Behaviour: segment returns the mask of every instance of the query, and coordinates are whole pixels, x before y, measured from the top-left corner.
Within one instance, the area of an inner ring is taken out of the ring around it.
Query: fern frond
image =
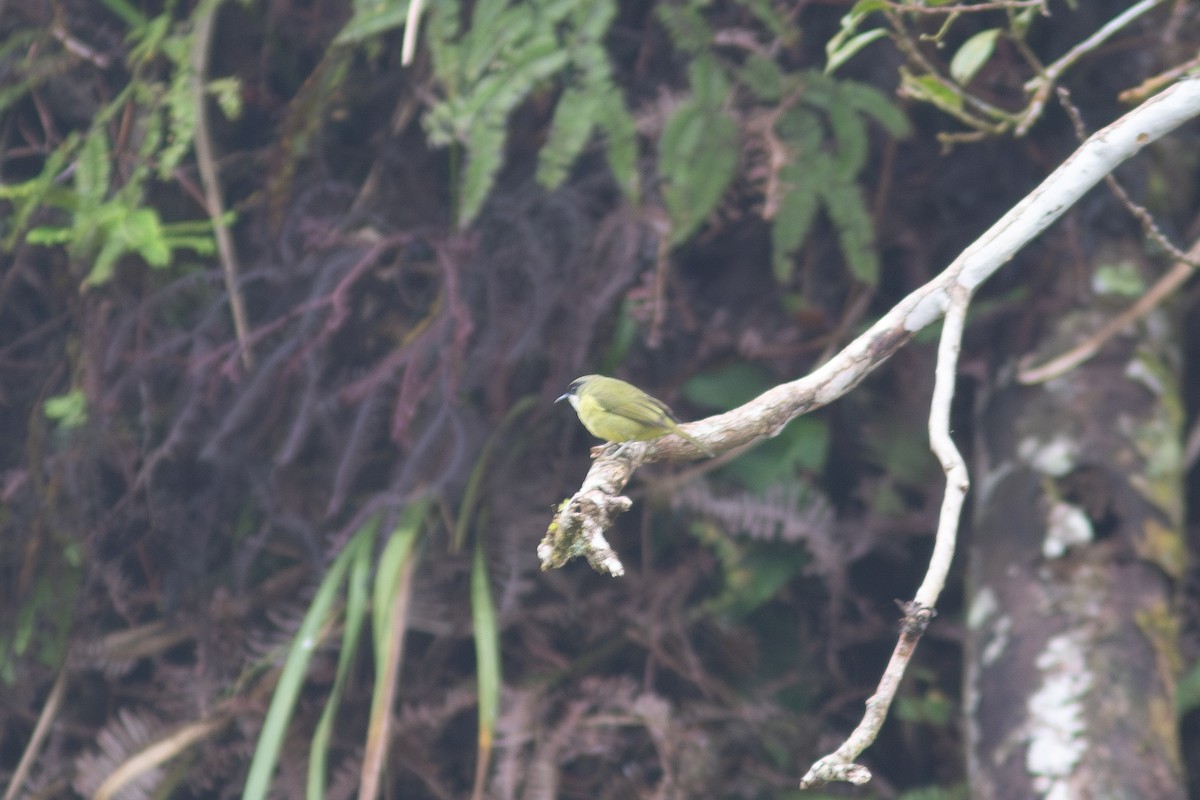
[[[895,136],[907,133],[907,122],[902,113],[881,93],[870,87],[850,81],[838,81],[826,75],[810,72],[804,74],[803,91],[798,100],[799,105],[780,115],[773,133],[794,156],[779,172],[778,184],[782,190],[772,228],[774,275],[782,282],[790,278],[793,269],[792,258],[807,236],[818,208],[823,208],[835,230],[842,256],[856,280],[872,285],[878,281],[879,261],[874,239],[874,224],[858,179],[866,163],[869,150],[867,119],[876,120]]]
[[[723,109],[729,86],[722,72],[709,58],[698,58],[690,69],[693,97],[678,106],[665,124],[659,142],[659,171],[663,178],[663,199],[672,222],[671,243],[678,244],[692,235],[715,208],[732,180],[740,157],[740,127]]]
[[[830,219],[836,230],[840,249],[852,274],[860,281],[868,285],[874,285],[878,282],[879,270],[878,254],[874,242],[874,225],[860,187],[853,181],[839,175],[840,179],[822,187],[820,195]]]
[[[676,508],[702,514],[715,521],[729,534],[745,536],[756,541],[806,542],[830,536],[834,519],[832,506],[823,493],[803,483],[778,483],[761,493],[742,492],[730,494],[718,494],[702,483],[691,484],[677,495],[672,504]]]
[[[145,746],[156,739],[162,725],[157,719],[144,712],[135,712],[123,707],[98,733],[95,748],[85,752],[75,760],[76,775],[73,782],[75,790],[82,796],[91,797],[117,769]],[[164,770],[159,766],[142,773],[125,785],[120,793],[121,800],[149,800],[164,776]]]
[[[693,55],[700,55],[711,45],[713,36],[711,29],[696,4],[675,5],[668,3],[660,3],[656,9],[658,17],[666,29],[674,46],[681,51]]]

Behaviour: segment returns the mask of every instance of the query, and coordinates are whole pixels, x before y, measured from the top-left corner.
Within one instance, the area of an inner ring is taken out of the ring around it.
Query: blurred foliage
[[[799,476],[816,474],[825,468],[829,454],[830,436],[827,424],[820,415],[808,414],[794,420],[772,437],[757,445],[721,470],[721,474],[753,492],[764,492],[779,483],[797,480]],[[738,363],[719,369],[699,373],[688,380],[681,392],[694,404],[716,412],[728,410],[747,402],[777,384],[766,370],[748,363]]]
[[[504,157],[509,118],[520,105],[555,81],[563,85],[549,133],[540,155],[537,179],[550,189],[559,187],[594,133],[603,133],[608,164],[622,189],[633,200],[638,194],[634,122],[615,83],[603,39],[617,11],[616,0],[586,0],[582,2],[485,0],[471,5],[469,23],[464,24],[464,7],[455,0],[430,4],[426,31],[439,97],[431,104],[423,120],[430,145],[461,147],[466,156],[461,175],[455,178],[456,217],[463,228],[473,223],[493,188]],[[355,14],[335,40],[340,44],[356,44],[405,23],[407,3],[358,3]]]
[[[695,509],[702,515],[688,529],[695,538],[713,551],[722,566],[722,591],[708,602],[709,609],[741,619],[763,606],[787,584],[811,566],[811,555],[795,543],[804,535],[792,531],[819,528],[828,512],[828,501],[816,487],[814,478],[826,467],[830,433],[821,417],[806,414],[718,470],[717,477],[743,495],[756,510],[754,521],[718,510],[718,505],[692,499]],[[742,362],[692,375],[680,391],[695,405],[718,413],[739,406],[776,385],[770,374],[760,367]]]
[[[56,423],[59,429],[68,431],[83,426],[87,420],[87,403],[85,394],[79,389],[74,389],[66,393],[49,398],[44,403],[44,412],[46,417]]]
[[[666,123],[659,144],[659,168],[664,178],[664,200],[673,222],[672,243],[686,241],[718,206],[747,150],[765,155],[762,217],[772,225],[772,264],[777,280],[784,284],[792,277],[795,255],[809,235],[818,210],[824,209],[837,233],[843,257],[853,276],[868,285],[877,282],[879,265],[870,211],[858,182],[868,159],[867,121],[876,121],[893,137],[906,136],[910,128],[903,114],[882,92],[859,82],[833,79],[814,70],[789,71],[759,53],[752,52],[738,62],[721,57],[718,41],[703,13],[707,3],[691,0],[661,3],[656,9],[677,48],[690,56],[689,79],[691,98],[680,103]],[[765,3],[753,4],[756,21],[784,42],[795,35],[782,17]]]
[[[749,146],[767,151],[770,173],[762,216],[772,222],[775,272],[781,283],[790,278],[792,258],[807,238],[817,211],[824,208],[835,229],[846,263],[857,279],[873,285],[879,277],[871,215],[857,183],[868,157],[866,122],[873,119],[895,137],[907,135],[908,121],[884,94],[862,83],[834,80],[815,71],[785,72],[773,60],[752,53],[740,63],[721,57],[715,33],[703,15],[708,2],[664,2],[654,8],[678,49],[688,57],[688,93],[677,101],[662,125],[656,147],[662,199],[671,221],[670,243],[676,246],[691,239],[726,195]],[[637,144],[633,116],[621,91],[614,85],[611,64],[601,43],[616,14],[615,0],[566,3],[556,0],[511,4],[506,0],[485,0],[473,7],[468,26],[458,2],[433,4],[425,30],[441,95],[428,109],[424,122],[431,144],[462,146],[467,161],[454,186],[460,226],[472,223],[491,191],[504,158],[508,119],[521,102],[557,83],[562,86],[545,144],[540,148],[537,178],[550,189],[559,187],[596,132],[603,134],[605,156],[616,182],[634,203],[638,198]],[[364,4],[339,35],[339,43],[356,43],[403,24],[398,4]],[[783,43],[796,36],[788,22],[769,2],[745,3],[755,22]]]
[[[930,15],[897,7],[882,0],[857,0],[841,21],[841,29],[827,44],[827,72],[832,72],[858,56],[865,46],[887,35],[896,43],[905,63],[899,68],[901,96],[934,107],[963,124],[968,130],[941,132],[938,137],[945,144],[977,141],[990,135],[1025,135],[1041,116],[1055,87],[1071,69],[1105,44],[1107,40],[1135,24],[1158,3],[1131,3],[1095,31],[1081,44],[1050,62],[1042,60],[1031,43],[1060,22],[1040,3],[1000,5],[995,15],[949,13],[932,28]],[[1016,92],[1000,92],[1009,95],[1007,106],[995,100],[996,93],[976,78],[991,71],[1001,76],[1010,71],[1013,60],[1032,76],[1022,82]],[[1070,2],[1064,12],[1085,13],[1088,8]],[[1004,23],[990,27],[978,24],[980,18]],[[1086,14],[1082,14],[1080,25],[1097,24]],[[872,27],[882,20],[887,27]]]
[[[1200,659],[1187,668],[1179,680],[1177,691],[1176,712],[1180,717],[1200,709]]]
[[[194,45],[191,21],[175,21],[171,3],[159,16],[147,17],[126,2],[108,2],[108,6],[128,24],[126,66],[130,73],[129,82],[110,100],[94,107],[90,127],[44,143],[47,153],[38,175],[25,181],[0,183],[0,200],[10,201],[12,210],[4,230],[3,247],[10,250],[21,241],[43,246],[66,245],[72,260],[84,270],[83,286],[102,284],[110,280],[119,258],[134,254],[152,267],[165,267],[175,262],[177,250],[188,250],[205,257],[214,253],[210,219],[164,223],[157,208],[147,204],[146,196],[154,181],[170,178],[191,148],[196,132],[190,55]],[[221,99],[222,108],[233,116],[241,111],[237,82],[226,78],[207,87]],[[124,114],[123,126],[133,124],[138,136],[122,140],[122,152],[114,152],[109,131]],[[53,209],[68,218],[70,224],[30,223]],[[197,5],[192,17],[215,13],[218,0],[211,0]],[[38,88],[37,82],[20,85],[22,95]],[[70,190],[61,185],[67,174],[73,178]],[[23,41],[19,36],[6,45]]]
[[[690,238],[716,207],[735,174],[740,151],[738,125],[724,110],[730,88],[725,76],[712,60],[700,55],[691,63],[689,74],[692,96],[680,103],[665,123],[659,145],[658,169],[663,176],[663,199],[673,224],[670,241],[676,245]]]
[[[75,603],[81,577],[86,573],[82,550],[76,541],[56,536],[53,544],[62,547],[61,551],[49,554],[38,567],[38,573],[33,579],[33,586],[28,588],[11,624],[0,631],[0,682],[7,685],[19,685],[29,679],[28,670],[22,670],[22,663],[27,667],[31,660],[41,666],[56,669],[64,663],[71,641],[75,616]]]

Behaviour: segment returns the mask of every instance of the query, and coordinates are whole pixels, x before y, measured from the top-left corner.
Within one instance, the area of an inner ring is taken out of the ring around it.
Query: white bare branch
[[[832,781],[867,782],[871,773],[854,760],[874,741],[921,634],[932,617],[953,557],[959,521],[969,482],[966,466],[950,435],[950,410],[965,319],[973,291],[1107,175],[1147,145],[1200,114],[1200,78],[1179,82],[1090,137],[1065,162],[935,278],[912,293],[831,360],[801,379],[777,386],[735,410],[686,425],[687,431],[715,452],[728,450],[775,434],[792,419],[844,395],[923,328],[945,317],[938,355],[929,425],[930,443],[946,474],[947,481],[930,567],[912,602],[905,604],[905,616],[897,646],[874,695],[867,700],[864,718],[839,749],[815,763],[800,784],[810,788]],[[603,535],[617,515],[632,506],[620,493],[639,463],[700,456],[699,449],[679,436],[667,436],[649,443],[633,443],[601,450],[578,494],[563,503],[537,551],[545,570],[580,554],[597,569],[619,577],[623,566]]]
[[[1087,139],[1056,171],[970,246],[936,278],[911,293],[836,356],[805,377],[771,389],[737,409],[683,426],[713,451],[726,451],[775,434],[794,418],[846,394],[919,331],[943,317],[951,306],[951,298],[964,291],[968,302],[977,287],[1126,159],[1200,113],[1200,78],[1182,80]],[[649,443],[632,443],[605,450],[595,462],[579,492],[563,503],[538,549],[543,569],[560,566],[572,557],[583,555],[599,570],[615,575],[623,575],[623,567],[603,535],[617,515],[631,506],[631,501],[619,495],[639,463],[701,456],[696,447],[678,436],[667,436]]]

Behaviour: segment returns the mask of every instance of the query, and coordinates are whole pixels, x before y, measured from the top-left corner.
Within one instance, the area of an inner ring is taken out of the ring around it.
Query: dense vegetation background
[[[1200,15],[1189,2],[1001,2],[955,6],[754,0],[430,2],[413,30],[406,3],[282,0],[269,3],[9,0],[0,4],[0,247],[0,780],[10,797],[374,796],[416,798],[792,797],[797,778],[855,724],[895,640],[896,606],[920,581],[944,481],[925,441],[933,347],[920,336],[852,394],[736,458],[642,470],[632,489],[636,505],[609,536],[629,569],[618,581],[578,563],[543,574],[534,552],[557,503],[579,486],[592,444],[568,410],[551,402],[577,374],[615,373],[666,399],[685,420],[727,409],[812,368],[945,265],[1078,146],[1072,108],[1087,132],[1107,124],[1195,62]],[[963,448],[978,441],[975,410],[1047,321],[1075,303],[1115,314],[1166,268],[1172,257],[1111,191],[1098,189],[989,284],[970,321],[955,419]],[[966,797],[962,704],[963,575],[957,575],[869,761],[876,779],[856,796]],[[1194,125],[1159,143],[1119,175],[1165,236],[1186,248],[1197,236],[1197,133]],[[1200,751],[1196,582],[1181,558],[1172,574],[1172,675],[1183,674],[1177,716],[1185,758]],[[1195,287],[1169,299],[1179,422],[1197,416]],[[1196,497],[1196,454],[1188,449],[1172,491]],[[1111,36],[1059,61],[1112,20]],[[1197,544],[1195,512],[1175,526]]]

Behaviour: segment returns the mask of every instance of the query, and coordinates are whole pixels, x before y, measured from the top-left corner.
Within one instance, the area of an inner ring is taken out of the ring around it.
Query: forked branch
[[[966,467],[950,436],[949,415],[964,324],[971,297],[977,287],[1119,165],[1144,147],[1200,114],[1200,78],[1181,81],[1087,139],[1057,170],[970,246],[938,276],[903,299],[893,309],[827,363],[803,378],[777,386],[737,409],[687,425],[687,432],[718,453],[776,434],[788,421],[845,394],[921,329],[945,317],[938,355],[929,425],[931,446],[943,467],[947,481],[931,563],[913,601],[905,605],[905,618],[897,647],[860,724],[837,750],[816,762],[803,779],[801,787],[813,787],[836,780],[864,783],[871,774],[854,760],[874,741],[906,666],[934,611],[953,557],[960,515],[969,483]],[[580,491],[562,504],[538,550],[544,569],[555,567],[578,555],[586,556],[595,569],[617,576],[623,574],[622,564],[603,536],[617,515],[632,505],[620,493],[640,463],[698,456],[695,446],[675,435],[654,441],[607,449],[596,459]]]

